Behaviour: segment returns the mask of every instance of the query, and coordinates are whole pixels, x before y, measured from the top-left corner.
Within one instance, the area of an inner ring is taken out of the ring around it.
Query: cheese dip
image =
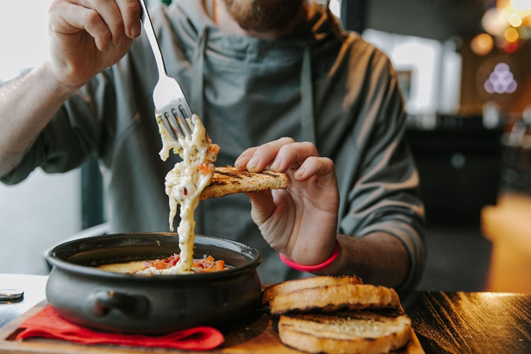
[[[177,211],[177,206],[180,205],[180,220],[177,232],[179,236],[180,256],[179,262],[172,269],[161,270],[148,268],[138,273],[155,274],[175,274],[192,273],[193,251],[195,236],[195,227],[194,212],[199,202],[200,195],[204,188],[209,184],[215,169],[213,163],[216,159],[219,147],[212,143],[206,132],[205,128],[198,116],[194,114],[192,118],[193,130],[192,134],[175,141],[166,129],[159,114],[156,118],[163,145],[160,154],[161,160],[166,160],[171,150],[182,158],[166,176],[165,185],[166,193],[169,197],[170,214],[169,219],[170,230],[173,230],[173,221]]]

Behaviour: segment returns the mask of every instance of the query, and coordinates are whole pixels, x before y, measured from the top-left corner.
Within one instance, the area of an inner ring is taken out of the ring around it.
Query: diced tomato
[[[154,261],[148,262],[146,262],[146,268],[153,267],[154,267],[159,270],[171,268],[171,267],[176,265],[179,260],[180,256],[180,255],[175,254],[171,256],[164,259],[158,259]]]
[[[220,149],[220,147],[216,144],[211,144],[209,148],[209,150],[213,152],[217,155]]]
[[[196,273],[221,271],[225,269],[225,263],[222,259],[217,261],[211,256],[200,259],[194,259],[192,263],[192,268]],[[176,254],[171,256],[163,259],[159,259],[152,261],[146,261],[144,269],[154,267],[158,270],[168,269],[176,265],[180,259],[180,255]]]
[[[201,174],[206,175],[210,172],[210,166],[204,163],[200,165],[198,169]]]

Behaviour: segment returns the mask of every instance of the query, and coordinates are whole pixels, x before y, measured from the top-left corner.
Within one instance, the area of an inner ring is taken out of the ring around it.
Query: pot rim
[[[193,274],[170,274],[150,275],[121,273],[108,271],[85,265],[78,264],[61,259],[57,254],[60,249],[72,244],[98,240],[115,239],[118,237],[151,237],[156,236],[169,237],[167,236],[177,237],[177,233],[163,232],[144,232],[140,233],[124,233],[108,234],[86,237],[61,243],[53,247],[46,255],[46,259],[50,264],[59,269],[73,273],[112,279],[130,280],[146,282],[155,281],[169,281],[174,282],[178,281],[189,282],[215,280],[234,277],[241,273],[245,273],[255,270],[262,261],[262,257],[259,251],[253,247],[233,240],[213,236],[195,235],[195,241],[200,240],[200,241],[209,240],[227,245],[231,245],[237,248],[249,250],[252,255],[248,263],[240,266],[217,272]],[[238,252],[236,249],[225,248],[231,251]]]

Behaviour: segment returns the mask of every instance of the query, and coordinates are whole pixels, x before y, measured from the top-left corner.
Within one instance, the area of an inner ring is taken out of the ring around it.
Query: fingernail
[[[275,160],[271,166],[270,167],[271,170],[273,171],[277,171],[280,167],[280,162],[276,160]]]
[[[141,32],[141,25],[139,21],[135,21],[130,28],[130,37],[132,38],[136,38],[140,36]]]
[[[301,168],[298,169],[294,174],[295,177],[298,178],[303,177],[303,176],[305,173],[305,169],[301,167]]]
[[[249,160],[247,156],[240,156],[235,162],[235,167],[239,168],[240,167],[246,165],[246,164],[248,161]]]
[[[248,169],[252,169],[256,168],[259,163],[259,158],[255,156],[254,157],[250,159],[251,160],[247,163],[247,167]]]

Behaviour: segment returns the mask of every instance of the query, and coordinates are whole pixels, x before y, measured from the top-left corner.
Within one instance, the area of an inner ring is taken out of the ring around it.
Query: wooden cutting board
[[[288,348],[280,342],[278,334],[274,329],[270,315],[263,311],[257,311],[236,326],[223,330],[226,339],[224,344],[215,350],[206,352],[204,351],[198,352],[161,348],[146,348],[104,345],[84,345],[58,340],[39,338],[34,338],[23,340],[15,340],[20,324],[44,308],[47,303],[43,301],[21,316],[0,329],[0,353],[25,354],[67,354],[88,353],[92,354],[111,353],[122,354],[165,353],[205,354],[210,353],[237,354],[256,353],[294,354],[302,352]],[[420,354],[424,352],[414,332],[412,332],[412,339],[406,348],[396,354]]]

